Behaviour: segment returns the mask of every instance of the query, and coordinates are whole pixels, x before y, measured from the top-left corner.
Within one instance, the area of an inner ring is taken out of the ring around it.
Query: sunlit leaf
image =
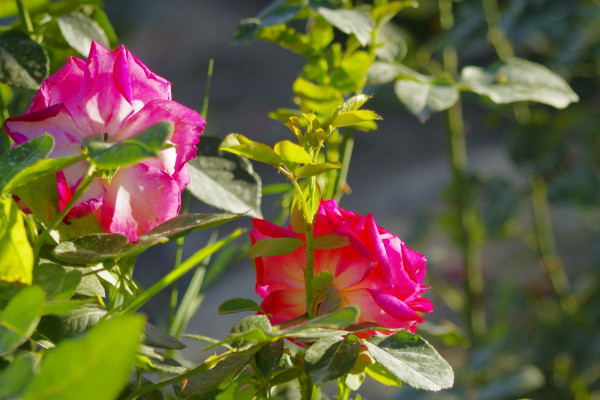
[[[411,113],[418,117],[422,122],[426,121],[432,113],[444,110],[449,108],[457,102],[459,98],[458,92],[448,79],[444,78],[440,78],[429,81],[420,81],[409,79],[400,79],[395,82],[394,89],[397,97],[408,109]]]
[[[203,136],[198,148],[198,152],[195,158],[189,161],[187,165],[190,176],[190,182],[187,188],[193,196],[205,203],[229,212],[244,213],[252,217],[263,218],[260,210],[261,204],[261,189],[262,183],[259,175],[254,171],[251,163],[244,157],[218,150],[221,140],[217,138]]]
[[[404,332],[400,332],[394,335],[386,337],[374,336],[363,342],[367,347],[373,358],[401,381],[415,388],[436,391],[451,387],[454,381],[454,375],[451,367],[435,350],[431,345],[417,335]]]
[[[272,148],[264,144],[253,141],[241,135],[232,133],[232,134],[227,135],[221,144],[220,150],[227,151],[242,156],[258,161],[276,166],[280,165],[281,161],[280,157],[276,154]]]
[[[105,33],[99,25],[92,19],[79,12],[71,12],[57,18],[57,23],[62,34],[67,43],[82,55],[87,57],[91,48],[92,40],[96,41],[106,48],[110,48],[109,41]]]
[[[282,238],[276,238],[262,239],[255,242],[249,254],[249,258],[266,257],[283,255],[291,253],[299,248],[303,244],[303,240],[299,237],[286,237]]]
[[[52,136],[46,134],[14,147],[4,154],[0,155],[0,191],[3,193],[9,193],[6,187],[14,178],[21,171],[26,168],[35,164],[50,154],[54,145],[54,140]]]
[[[114,317],[103,321],[93,328],[83,336],[75,339],[64,341],[46,354],[42,360],[40,373],[34,376],[21,398],[23,400],[52,399],[87,399],[107,400],[116,398],[121,390],[125,387],[132,369],[140,340],[144,319],[140,314]]]
[[[279,142],[275,144],[274,149],[275,153],[280,156],[283,161],[292,163],[307,164],[312,162],[312,158],[310,154],[302,147],[288,140],[284,140]]]
[[[323,162],[325,163],[313,164],[308,164],[300,167],[296,169],[294,173],[297,178],[304,178],[312,176],[316,176],[332,170],[339,169],[343,166],[338,162]]]
[[[25,226],[23,216],[16,202],[11,198],[4,198],[0,197],[0,280],[11,282],[18,282],[26,284],[31,284],[32,280],[32,272],[34,260],[33,250],[28,240]]]
[[[172,136],[174,129],[174,125],[169,121],[161,121],[147,128],[135,135],[119,142],[105,142],[102,137],[97,137],[83,141],[89,152],[88,157],[98,168],[105,169],[110,169],[121,168],[132,165],[146,158],[158,156],[159,151],[165,148],[165,142]]]
[[[319,14],[334,26],[346,34],[354,34],[363,47],[370,43],[371,39],[371,33],[375,24],[370,15],[365,11],[346,9],[331,9],[320,7],[316,10]]]
[[[512,58],[504,62],[500,62],[492,65],[487,68],[468,66],[462,70],[459,84],[463,90],[469,90],[488,97],[494,102],[501,104],[522,101],[533,101],[549,105],[558,108],[564,108],[571,103],[579,100],[578,96],[570,87],[565,80],[544,66],[527,60],[516,58]]]
[[[14,296],[2,312],[0,312],[0,356],[11,352],[27,340],[31,336],[39,322],[44,308],[46,296],[42,289],[36,286],[32,286],[24,289]]]

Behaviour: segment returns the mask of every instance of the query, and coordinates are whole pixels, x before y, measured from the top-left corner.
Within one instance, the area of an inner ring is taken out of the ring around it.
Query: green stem
[[[169,331],[171,331],[178,303],[178,289],[177,282],[174,282],[171,287],[170,302],[168,324]],[[183,256],[184,237],[179,237],[176,242],[177,246],[176,248],[175,259],[173,268],[174,270],[181,265]],[[185,191],[183,203],[182,208],[182,214],[187,214],[189,210],[189,206],[191,198],[191,195],[189,191]]]
[[[243,233],[243,229],[236,229],[230,236],[209,246],[202,248],[190,257],[178,267],[172,271],[133,300],[126,308],[120,312],[124,314],[129,313],[133,313],[158,293],[175,282],[185,274],[206,258],[234,240]]]
[[[466,300],[464,304],[464,311],[468,329],[469,338],[472,344],[476,346],[485,332],[485,316],[481,299],[484,287],[481,269],[480,248],[477,237],[478,226],[477,213],[470,200],[470,183],[467,168],[468,160],[463,116],[461,102],[459,101],[447,111],[447,124],[449,159],[452,172],[452,186],[457,208],[456,213],[459,226],[459,237],[465,272],[464,285]],[[451,29],[454,24],[454,18],[452,12],[452,0],[439,0],[440,22],[445,31]],[[458,70],[458,62],[457,53],[454,47],[449,46],[444,49],[443,56],[444,69],[456,77]]]
[[[210,59],[207,72],[207,79],[203,102],[203,107],[201,113],[202,117],[206,119],[209,103],[209,96],[214,64],[214,59]],[[169,332],[171,330],[174,320],[178,302],[178,289],[176,281],[171,288],[170,305],[168,322]],[[176,269],[182,262],[183,253],[184,237],[182,237],[177,239],[177,244],[174,265],[173,269]],[[185,191],[185,193],[181,211],[182,214],[187,214],[189,211],[189,206],[191,199],[191,194],[189,191]]]
[[[4,126],[4,122],[10,117],[9,111],[4,101],[2,94],[0,92],[0,127]],[[4,130],[0,128],[0,155],[7,151],[10,147],[10,137],[6,134],[2,133]]]
[[[94,178],[95,166],[90,164],[87,171],[68,204],[42,232],[38,238],[34,246],[34,253],[36,264],[39,259],[39,253],[49,234],[53,230],[64,220],[77,201],[85,192]]]
[[[568,313],[574,312],[577,307],[576,299],[570,294],[570,286],[564,268],[563,262],[557,253],[553,232],[549,206],[547,199],[547,184],[543,177],[539,176],[535,176],[530,179],[531,191],[530,195],[539,252],[542,266],[549,278],[563,310]]]
[[[531,188],[530,199],[532,206],[536,237],[542,266],[549,278],[563,310],[568,313],[572,313],[577,307],[576,299],[570,294],[570,286],[564,270],[563,263],[556,251],[550,214],[547,198],[547,184],[543,176],[535,175],[530,177],[530,184]],[[498,56],[502,61],[514,55],[513,47],[499,26],[500,15],[497,0],[482,0],[486,20],[488,27],[488,37],[495,49]],[[520,124],[526,124],[530,122],[530,112],[528,104],[513,104],[513,110],[516,121]]]
[[[497,0],[482,0],[482,3],[485,17],[488,28],[488,32],[487,36],[489,41],[493,46],[499,58],[504,61],[514,56],[514,51],[512,46],[499,25],[500,17],[499,8]]]
[[[34,30],[32,22],[28,11],[23,2],[23,0],[16,0],[16,2],[18,9],[19,15],[22,23],[27,33],[30,34],[34,33]]]
[[[345,376],[338,379],[338,392],[336,398],[336,400],[349,400],[351,392],[351,389],[346,385],[344,380]]]
[[[334,197],[338,202],[344,193],[344,188],[346,184],[349,169],[353,150],[354,142],[354,128],[345,128],[342,144],[342,148],[341,159],[342,167],[337,175],[334,187],[335,189]]]
[[[313,235],[314,235],[312,223],[306,222],[306,261],[305,280],[306,302],[307,311],[309,320],[315,316],[314,308],[312,305],[313,296],[312,287],[312,281],[314,274],[314,256]]]

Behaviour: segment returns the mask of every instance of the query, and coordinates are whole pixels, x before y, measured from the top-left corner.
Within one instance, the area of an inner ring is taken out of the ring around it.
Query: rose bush
[[[315,219],[314,228],[315,243],[319,243],[319,236],[330,241],[326,235],[336,235],[348,241],[337,248],[321,248],[317,245],[314,252],[314,274],[326,271],[333,277],[330,288],[318,295],[318,308],[322,311],[327,311],[333,307],[353,304],[361,308],[358,322],[393,329],[409,329],[412,333],[423,319],[420,313],[432,312],[432,304],[420,294],[429,287],[421,285],[426,271],[426,260],[424,256],[406,247],[401,239],[375,224],[372,214],[362,217],[353,212],[341,209],[334,200],[322,201]],[[261,306],[275,325],[303,315],[306,311],[305,281],[306,249],[304,244],[293,252],[283,255],[255,258],[257,277],[256,292],[264,299]],[[252,244],[260,240],[279,238],[300,238],[305,241],[304,235],[260,219],[253,219]]]
[[[17,145],[47,133],[54,137],[55,146],[50,157],[63,157],[81,153],[86,138],[100,135],[105,141],[116,142],[124,140],[161,121],[171,121],[175,127],[171,140],[173,146],[161,151],[159,159],[146,159],[134,165],[119,169],[110,178],[97,176],[67,216],[66,220],[94,214],[104,231],[123,234],[133,242],[156,226],[178,215],[181,204],[181,194],[189,181],[186,162],[195,156],[199,137],[205,125],[204,119],[196,112],[172,100],[170,83],[150,70],[123,46],[111,51],[93,41],[87,62],[72,56],[61,70],[44,80],[26,112],[21,116],[8,118],[4,128]],[[82,161],[56,174],[60,210],[64,208],[81,182],[87,168],[87,162]]]

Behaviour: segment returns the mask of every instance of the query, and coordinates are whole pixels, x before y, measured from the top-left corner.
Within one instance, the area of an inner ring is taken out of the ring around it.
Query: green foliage
[[[91,162],[97,167],[101,169],[113,169],[126,167],[138,163],[139,161],[149,157],[157,157],[160,150],[169,147],[164,143],[172,136],[174,129],[173,124],[167,120],[153,125],[147,128],[135,135],[118,142],[111,143],[106,141],[105,136],[88,138],[83,142],[88,151],[88,155]]]
[[[489,97],[494,102],[500,104],[511,103],[521,101],[532,101],[550,105],[557,108],[563,108],[573,102],[577,102],[579,98],[562,78],[540,64],[517,58],[512,58],[504,62],[500,62],[485,69],[477,67],[465,67],[462,71],[459,85],[478,94]]]
[[[137,243],[130,244],[128,238],[122,235],[112,233],[99,233],[77,237],[70,241],[64,241],[54,248],[53,254],[57,259],[74,264],[93,264],[112,259],[121,259],[135,256],[152,246],[172,240],[196,230],[211,228],[230,221],[239,217],[239,215],[231,214],[185,214],[174,218],[156,227],[148,233],[140,237]]]
[[[0,253],[2,256],[0,259],[0,280],[12,282],[20,282],[26,284],[30,284],[32,279],[32,272],[34,260],[33,251],[28,239],[23,217],[18,208],[17,204],[10,198],[4,198],[0,197]]]
[[[43,311],[46,295],[39,287],[32,286],[24,289],[14,296],[8,304],[0,313],[0,355],[8,354],[29,339],[40,320]]]
[[[108,39],[103,29],[94,20],[79,12],[72,12],[61,16],[57,18],[58,26],[64,38],[69,45],[80,53],[83,56],[87,58],[93,39],[108,49],[110,47]]]
[[[29,400],[38,399],[79,399],[83,398],[112,399],[124,388],[134,361],[144,321],[141,315],[117,317],[101,322],[82,337],[62,342],[48,353],[42,360],[39,373],[35,375],[22,393],[21,398]]]
[[[195,158],[186,164],[190,175],[190,183],[186,188],[194,197],[207,204],[234,213],[245,213],[252,217],[261,218],[261,180],[258,174],[254,171],[250,162],[245,158],[226,153],[218,150],[221,140],[203,135],[198,147],[198,152]]]
[[[450,366],[426,341],[418,336],[404,332],[400,332],[392,336],[386,337],[373,337],[364,343],[375,360],[401,381],[416,388],[435,391],[451,387],[454,382],[454,375]]]
[[[11,30],[0,33],[0,82],[15,86],[34,90],[38,88],[42,80],[48,76],[49,70],[49,64],[48,57],[44,49],[40,44],[29,38],[27,34],[17,30]]]
[[[304,368],[307,374],[314,383],[319,386],[327,382],[341,377],[349,372],[353,367],[357,359],[358,351],[360,347],[360,341],[354,336],[351,335],[345,338],[325,337],[320,339],[313,344],[306,352],[305,357]]]

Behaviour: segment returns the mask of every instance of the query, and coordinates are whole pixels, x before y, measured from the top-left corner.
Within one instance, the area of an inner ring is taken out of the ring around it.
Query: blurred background
[[[341,207],[364,215],[371,212],[379,225],[404,239],[407,245],[428,257],[427,296],[434,303],[434,311],[419,331],[452,365],[458,378],[456,388],[436,394],[426,394],[375,385],[366,394],[366,398],[505,399],[600,399],[600,246],[599,111],[600,8],[597,0],[514,0],[500,2],[498,23],[518,57],[541,63],[567,80],[581,100],[562,111],[541,105],[532,106],[527,124],[515,124],[511,106],[498,106],[472,95],[463,95],[470,197],[478,219],[477,247],[484,282],[473,309],[485,312],[482,329],[470,337],[464,314],[464,267],[459,238],[453,236],[452,174],[449,165],[445,113],[436,113],[422,124],[397,100],[392,83],[369,89],[375,97],[366,106],[383,116],[377,132],[357,133],[348,182],[352,191],[341,200]],[[153,71],[173,82],[173,99],[190,107],[201,110],[209,59],[215,59],[205,134],[222,138],[231,131],[268,144],[290,137],[289,130],[266,115],[276,108],[292,106],[292,85],[304,64],[304,58],[270,43],[256,41],[246,45],[231,45],[240,19],[252,17],[271,2],[255,0],[107,0],[106,11],[120,40]],[[454,3],[452,29],[441,27],[437,1],[422,0],[418,9],[404,11],[396,18],[407,47],[403,63],[431,74],[446,47],[457,47],[460,65],[486,66],[498,59],[490,40],[482,2],[466,0]],[[249,259],[235,262],[207,292],[205,299],[187,332],[222,338],[241,316],[218,315],[217,305],[233,296],[259,299],[254,293],[254,269]],[[157,246],[140,257],[134,276],[146,288],[170,270],[175,254],[174,246]],[[162,293],[145,310],[156,325],[165,325],[170,293]],[[185,255],[206,244],[209,235],[198,231],[185,240]],[[254,164],[265,184],[285,181],[270,168]],[[262,210],[267,219],[273,217],[279,204],[276,196],[264,196]],[[189,341],[185,357],[196,362],[207,356],[199,351],[202,345]],[[540,214],[547,204],[551,226],[540,226]],[[218,211],[192,201],[191,212]],[[540,232],[554,247],[541,251]],[[549,268],[567,280],[556,285]],[[250,218],[237,223],[250,229]],[[540,181],[544,200],[539,198]],[[227,224],[222,231],[234,229]]]

